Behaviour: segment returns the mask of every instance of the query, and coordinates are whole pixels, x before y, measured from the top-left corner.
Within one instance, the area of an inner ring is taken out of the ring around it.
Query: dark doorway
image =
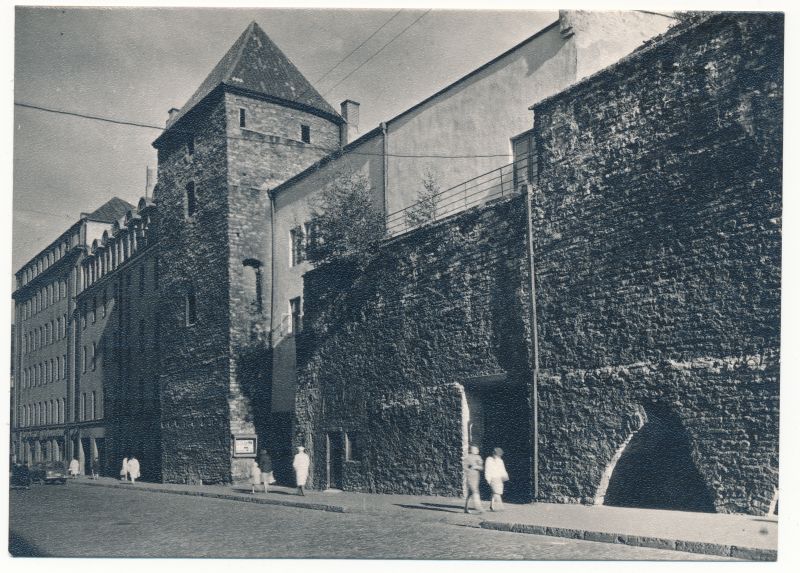
[[[484,459],[492,454],[494,448],[499,447],[504,451],[503,459],[510,479],[506,484],[504,497],[508,502],[527,503],[532,500],[531,465],[531,416],[528,398],[523,385],[513,386],[503,382],[494,384],[466,386],[466,396],[470,414],[468,424],[468,442],[480,448],[480,454]],[[491,491],[487,483],[481,478],[481,498],[485,500],[490,499]]]
[[[341,432],[332,432],[327,434],[327,487],[330,489],[342,489],[343,483],[342,476],[343,472],[344,448],[343,437]]]
[[[91,476],[92,474],[92,469],[93,465],[91,443],[90,438],[81,438],[81,445],[84,456],[84,475]]]
[[[603,504],[613,506],[706,512],[714,512],[713,496],[691,458],[691,442],[677,415],[667,406],[657,404],[645,405],[647,421],[632,439],[620,458],[611,476]]]
[[[99,475],[108,475],[108,472],[106,470],[106,447],[104,438],[96,438],[95,441],[98,457],[98,466],[96,470]]]

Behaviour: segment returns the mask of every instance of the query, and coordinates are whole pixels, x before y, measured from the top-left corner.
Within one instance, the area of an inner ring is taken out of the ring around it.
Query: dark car
[[[45,463],[32,466],[30,470],[30,478],[32,482],[37,482],[41,484],[67,484],[67,479],[64,465],[60,463]]]
[[[21,488],[28,489],[31,484],[31,477],[29,468],[25,465],[21,464],[16,464],[12,467],[10,483],[11,488]]]

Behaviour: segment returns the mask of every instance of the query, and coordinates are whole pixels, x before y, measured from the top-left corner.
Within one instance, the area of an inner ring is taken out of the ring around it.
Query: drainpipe
[[[269,340],[270,348],[272,348],[273,342],[272,334],[273,329],[275,294],[275,274],[274,270],[275,250],[275,212],[274,197],[271,189],[267,189],[267,194],[270,205],[270,293],[269,333]]]
[[[388,205],[388,158],[388,126],[386,122],[381,122],[380,125],[383,137],[383,196],[384,218],[389,214]]]
[[[535,266],[533,243],[532,208],[533,194],[533,183],[524,184],[526,198],[528,255],[530,282],[530,321],[532,334],[533,356],[532,396],[533,406],[533,479],[534,501],[539,500],[539,460],[538,400],[539,353],[538,342],[538,333],[536,299]]]

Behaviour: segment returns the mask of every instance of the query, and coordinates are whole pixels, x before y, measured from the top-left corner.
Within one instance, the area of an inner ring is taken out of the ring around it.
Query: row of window
[[[126,261],[146,244],[148,238],[149,216],[140,223],[135,223],[133,230],[124,233],[115,241],[99,248],[93,255],[85,260],[82,270],[83,274],[83,284],[88,287]],[[140,289],[144,291],[144,266],[140,270]]]
[[[70,239],[65,239],[61,243],[42,255],[26,269],[22,273],[21,282],[23,286],[27,284],[37,276],[46,270],[65,255],[68,251],[70,247]],[[76,233],[75,237],[76,243],[79,237]]]
[[[311,143],[311,129],[309,125],[304,124],[300,124],[300,134],[299,132],[300,140],[304,143]],[[247,110],[244,108],[239,108],[239,128],[247,128],[248,118]],[[191,142],[191,151],[188,151],[188,145],[187,148],[187,152],[191,155],[194,150],[194,142],[192,137]]]
[[[53,400],[20,406],[18,412],[18,420],[17,422],[19,427],[33,426],[49,424],[60,424],[64,423],[65,413],[65,398],[61,398]]]
[[[67,281],[64,279],[45,286],[38,290],[33,297],[21,305],[21,320],[26,320],[37,314],[55,303],[67,297]]]
[[[52,424],[63,424],[65,420],[65,398],[59,398],[21,406],[18,409],[18,418],[17,423],[19,427],[34,426]],[[101,419],[103,414],[99,411],[100,403],[95,391],[81,393],[77,421],[89,421]]]
[[[66,379],[66,372],[67,358],[66,354],[42,362],[28,368],[22,369],[21,384],[22,388],[28,388],[42,386],[57,381]]]
[[[54,343],[66,337],[67,329],[67,315],[65,314],[54,321],[51,321],[29,332],[23,334],[23,352],[26,354]]]

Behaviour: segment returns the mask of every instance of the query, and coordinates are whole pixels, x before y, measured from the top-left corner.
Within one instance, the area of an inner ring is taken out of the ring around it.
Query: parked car
[[[43,463],[32,466],[30,470],[30,478],[32,482],[37,482],[41,484],[67,484],[67,477],[63,463]]]
[[[11,488],[22,488],[26,489],[30,488],[31,482],[31,477],[29,468],[25,465],[21,464],[14,464],[11,471],[11,475],[10,484]]]

